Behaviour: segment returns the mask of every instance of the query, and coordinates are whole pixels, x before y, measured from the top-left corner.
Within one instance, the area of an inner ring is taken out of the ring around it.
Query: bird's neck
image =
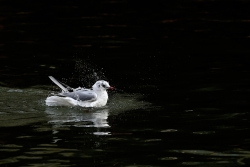
[[[95,91],[98,96],[107,96],[107,91]]]

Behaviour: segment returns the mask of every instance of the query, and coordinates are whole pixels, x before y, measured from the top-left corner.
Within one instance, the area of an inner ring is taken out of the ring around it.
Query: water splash
[[[101,69],[92,64],[87,62],[80,59],[75,59],[75,71],[72,76],[71,80],[75,80],[81,85],[85,87],[92,87],[93,83],[94,83],[98,80],[107,80],[107,79],[104,73],[103,69]]]

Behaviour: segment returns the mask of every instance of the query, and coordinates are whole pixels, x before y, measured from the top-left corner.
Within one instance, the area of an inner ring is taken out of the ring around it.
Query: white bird
[[[62,89],[62,92],[52,96],[47,97],[45,101],[47,106],[74,106],[78,105],[84,107],[101,107],[106,105],[108,98],[107,88],[108,89],[113,89],[113,87],[111,87],[107,81],[101,80],[97,81],[92,87],[92,89],[78,88],[74,89],[60,82],[53,77],[49,76],[50,79],[58,86]]]

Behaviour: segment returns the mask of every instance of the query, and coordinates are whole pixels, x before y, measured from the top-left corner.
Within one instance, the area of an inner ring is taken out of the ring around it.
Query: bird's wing
[[[97,100],[97,95],[94,91],[85,89],[83,90],[82,90],[71,92],[67,92],[60,94],[67,97],[70,97],[76,100],[87,101],[92,102]]]

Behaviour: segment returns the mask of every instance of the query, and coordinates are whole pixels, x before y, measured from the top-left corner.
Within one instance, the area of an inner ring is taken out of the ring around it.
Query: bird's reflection
[[[95,135],[109,135],[110,133],[103,129],[110,127],[107,121],[107,120],[109,113],[109,109],[107,108],[96,109],[84,110],[77,108],[66,108],[60,107],[62,108],[51,107],[47,107],[45,111],[48,115],[47,115],[49,119],[48,123],[52,125],[52,128],[53,134],[58,133],[58,129],[68,127],[73,127],[88,128],[90,127],[94,129],[94,132],[91,132]]]

